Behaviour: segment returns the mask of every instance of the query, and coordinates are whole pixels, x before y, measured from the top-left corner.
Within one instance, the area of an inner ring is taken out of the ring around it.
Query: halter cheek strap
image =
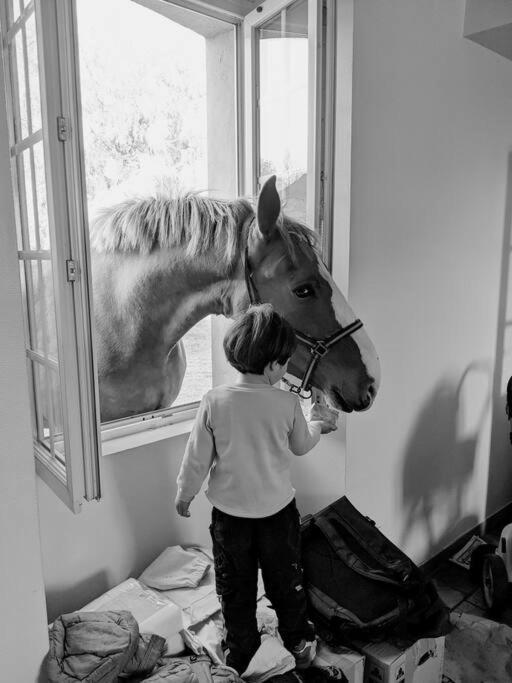
[[[341,328],[331,336],[322,340],[318,340],[304,333],[294,329],[297,340],[308,348],[311,354],[311,358],[300,385],[295,385],[288,380],[283,378],[282,381],[288,386],[290,391],[297,394],[300,398],[310,398],[312,394],[311,383],[313,373],[320,360],[328,353],[331,348],[344,338],[351,335],[363,326],[361,320],[357,319],[350,324]],[[244,271],[247,290],[251,304],[256,304],[263,303],[253,279],[248,257],[248,248],[246,247],[244,258]]]

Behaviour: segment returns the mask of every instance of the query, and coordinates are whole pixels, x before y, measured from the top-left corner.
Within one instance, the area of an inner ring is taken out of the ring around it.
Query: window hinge
[[[76,261],[70,259],[66,261],[67,282],[73,282],[77,280],[78,274],[78,265]]]
[[[59,141],[65,142],[69,139],[71,131],[71,127],[68,119],[62,115],[57,118],[57,127],[58,137]]]

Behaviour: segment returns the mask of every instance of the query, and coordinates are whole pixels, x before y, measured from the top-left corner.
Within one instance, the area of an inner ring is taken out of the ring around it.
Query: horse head
[[[317,342],[333,339],[334,343],[327,349],[322,346],[310,378],[311,386],[324,392],[334,406],[346,412],[366,410],[371,406],[378,390],[380,379],[380,365],[374,346],[363,327],[358,322],[354,313],[322,261],[313,232],[301,224],[281,213],[281,203],[273,176],[267,180],[258,197],[255,224],[249,234],[246,258],[246,277],[249,273],[247,285],[257,293],[257,300],[272,303],[276,310],[285,317],[298,333],[299,344],[289,363],[289,372],[296,377],[303,377],[310,367],[312,356],[310,341]],[[300,343],[301,336],[305,337],[305,343]]]

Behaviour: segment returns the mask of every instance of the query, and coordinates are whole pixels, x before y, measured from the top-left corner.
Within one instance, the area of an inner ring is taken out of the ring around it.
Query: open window
[[[89,292],[88,236],[82,219],[79,171],[77,164],[77,139],[71,139],[74,55],[72,43],[65,38],[72,35],[70,9],[66,2],[8,0],[0,4],[7,109],[9,126],[12,177],[21,283],[25,310],[27,368],[31,387],[33,440],[38,473],[71,509],[78,511],[83,501],[99,497],[98,455],[99,451]]]
[[[204,319],[185,336],[189,367],[179,395],[171,407],[110,421],[100,426],[100,402],[96,367],[94,298],[89,228],[96,209],[134,193],[154,192],[169,183],[217,197],[255,196],[266,176],[276,172],[286,210],[320,231],[326,263],[330,264],[334,77],[334,0],[269,0],[256,8],[251,0],[212,2],[189,0],[0,0],[0,9],[13,186],[21,279],[26,317],[26,355],[32,397],[34,446],[39,474],[73,510],[78,511],[83,501],[99,498],[99,452],[108,453],[169,436],[169,429],[193,416],[199,398],[208,388],[229,378],[230,372],[220,345],[227,322],[220,317]]]
[[[255,194],[271,174],[277,175],[277,186],[283,201],[283,210],[294,218],[305,223],[318,232],[324,262],[330,269],[332,262],[332,197],[334,156],[335,40],[335,0],[278,0],[262,5],[247,15],[244,21],[245,91],[245,182],[247,190]],[[312,400],[324,401],[321,394],[313,389]],[[305,409],[309,401],[301,400]]]
[[[134,196],[149,196],[195,190],[211,197],[231,199],[239,195],[239,177],[237,63],[240,19],[212,16],[206,7],[199,13],[194,3],[177,3],[158,0],[89,0],[76,3],[80,72],[80,89],[88,217],[91,225],[97,211]],[[203,394],[224,376],[220,339],[223,325],[209,316],[195,325],[183,338],[187,366],[179,394],[170,407],[111,417],[103,410],[103,443],[143,431],[155,437],[154,427],[170,425],[191,416]],[[100,298],[94,301],[98,316],[102,315]],[[112,41],[112,26],[116,27],[116,39]],[[103,447],[108,452],[114,444]]]
[[[318,231],[322,243],[323,255],[327,265],[331,262],[332,201],[334,107],[335,3],[331,0],[281,0],[271,3],[265,3],[247,15],[244,22],[246,159],[245,178],[247,190],[255,195],[270,174],[276,174],[278,189],[284,201],[284,211]]]

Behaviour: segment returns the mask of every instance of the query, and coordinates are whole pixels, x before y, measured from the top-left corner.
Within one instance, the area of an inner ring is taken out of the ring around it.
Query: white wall
[[[14,683],[30,683],[38,678],[41,665],[48,646],[35,487],[35,466],[33,456],[27,375],[25,362],[22,309],[12,196],[7,129],[4,106],[0,106],[0,242],[0,271],[1,275],[0,298],[0,562],[0,604],[1,608],[0,649],[2,653],[1,679]],[[3,67],[0,57],[0,93],[4,90]]]
[[[512,63],[463,37],[464,0],[358,0],[355,4],[350,301],[368,324],[382,362],[382,388],[369,416],[348,418],[347,491],[355,503],[376,519],[385,531],[419,561],[432,555],[471,527],[512,500],[512,461],[504,410],[502,374],[512,374],[508,342],[503,338],[508,280],[512,183],[508,160],[512,147]]]

